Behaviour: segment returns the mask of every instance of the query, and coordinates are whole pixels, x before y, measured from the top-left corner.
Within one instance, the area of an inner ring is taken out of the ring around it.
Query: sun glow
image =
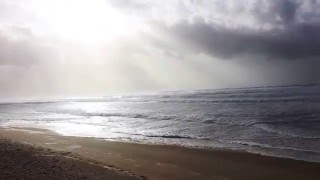
[[[118,36],[125,36],[133,32],[136,26],[134,23],[125,16],[106,4],[105,0],[56,0],[52,1],[46,0],[33,0],[33,7],[36,14],[42,22],[46,24],[54,34],[61,37],[66,40],[82,43],[100,43],[107,40],[112,39]]]

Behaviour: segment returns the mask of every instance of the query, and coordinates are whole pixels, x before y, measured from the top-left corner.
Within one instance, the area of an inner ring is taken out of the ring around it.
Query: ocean
[[[95,137],[109,140],[159,144],[171,144],[196,148],[213,148],[246,151],[265,155],[283,157],[316,162],[320,162],[320,85],[310,85],[308,86],[264,87],[228,89],[216,89],[160,92],[154,93],[137,93],[118,96],[108,96],[96,98],[63,98],[58,100],[2,103],[0,105],[0,126],[7,127],[31,127],[48,129],[67,136]]]

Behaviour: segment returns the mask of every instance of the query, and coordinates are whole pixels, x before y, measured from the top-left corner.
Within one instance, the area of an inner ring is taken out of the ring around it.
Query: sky
[[[0,98],[17,97],[87,96],[97,96],[124,92],[220,88],[260,86],[320,83],[320,0],[160,0],[0,0]]]

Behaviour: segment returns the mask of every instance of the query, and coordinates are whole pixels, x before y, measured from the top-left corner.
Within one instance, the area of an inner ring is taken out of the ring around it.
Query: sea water
[[[41,101],[6,103],[0,104],[0,125],[5,127],[12,126],[18,126],[44,128],[52,130],[63,135],[74,136],[103,138],[109,140],[125,141],[160,144],[172,144],[197,148],[221,148],[245,151],[267,155],[298,159],[302,160],[320,162],[320,85],[310,85],[308,86],[264,87],[250,88],[176,91],[153,93],[139,93],[116,96],[109,96],[97,98],[66,98],[48,101]]]

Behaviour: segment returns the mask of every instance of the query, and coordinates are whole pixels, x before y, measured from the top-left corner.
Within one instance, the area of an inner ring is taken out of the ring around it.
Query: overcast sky
[[[137,91],[217,88],[320,83],[320,0],[182,0],[0,0],[0,98],[15,97],[77,96],[92,96],[123,92]]]

